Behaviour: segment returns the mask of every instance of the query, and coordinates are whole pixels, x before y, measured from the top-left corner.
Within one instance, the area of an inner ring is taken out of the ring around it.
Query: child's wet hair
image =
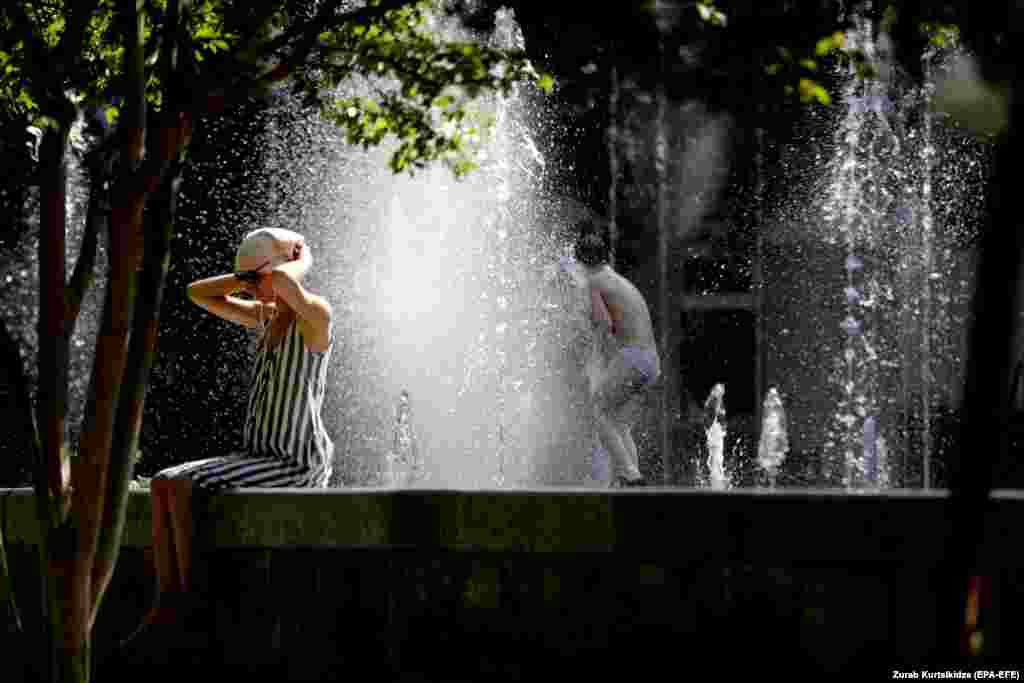
[[[604,229],[603,222],[592,219],[586,219],[577,223],[577,236],[574,248],[574,257],[581,263],[587,266],[596,266],[609,262],[609,250],[606,237],[603,233]]]

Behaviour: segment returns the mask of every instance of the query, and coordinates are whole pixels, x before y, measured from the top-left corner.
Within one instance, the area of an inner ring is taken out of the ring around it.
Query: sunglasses
[[[234,274],[239,281],[250,284],[257,284],[261,279],[262,275],[259,271],[271,262],[269,259],[257,268],[252,270],[236,271]]]

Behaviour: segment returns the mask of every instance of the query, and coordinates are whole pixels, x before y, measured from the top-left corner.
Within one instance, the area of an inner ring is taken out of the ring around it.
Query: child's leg
[[[612,458],[615,476],[631,481],[640,480],[642,476],[639,470],[637,448],[631,434],[631,427],[636,418],[639,404],[635,389],[638,376],[637,371],[628,364],[622,355],[617,355],[611,362],[596,395],[599,433],[605,446]]]
[[[598,416],[598,430],[602,445],[608,451],[612,464],[613,476],[633,480],[639,478],[640,474],[634,462],[631,458],[628,448],[624,442],[619,427],[607,413],[601,411]]]
[[[638,448],[632,434],[632,429],[639,416],[643,404],[641,396],[634,395],[616,409],[613,415],[613,421],[620,437],[628,464],[627,473],[622,476],[631,481],[634,481],[642,477],[639,468]]]

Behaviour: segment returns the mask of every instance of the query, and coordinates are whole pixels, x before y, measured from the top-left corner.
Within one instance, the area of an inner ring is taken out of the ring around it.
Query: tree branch
[[[103,516],[116,412],[123,380],[135,293],[136,268],[135,257],[139,250],[145,197],[130,190],[131,180],[142,157],[146,120],[142,19],[139,0],[122,0],[116,10],[125,45],[124,62],[126,105],[121,120],[126,133],[121,161],[123,175],[115,185],[112,200],[109,243],[110,271],[104,299],[103,318],[97,342],[79,453],[72,463],[75,546],[71,576],[61,583],[68,588],[64,624],[64,650],[74,656],[87,652],[93,613],[92,581]]]
[[[157,344],[159,314],[169,261],[170,243],[182,166],[181,158],[191,136],[191,119],[179,111],[186,88],[185,81],[187,60],[180,59],[187,41],[182,18],[187,13],[189,0],[169,0],[165,25],[168,32],[160,59],[161,79],[165,89],[165,106],[158,116],[155,125],[147,129],[151,139],[149,158],[136,175],[142,182],[145,195],[158,191],[150,203],[144,249],[121,385],[113,420],[108,469],[103,499],[102,517],[90,587],[90,629],[113,574],[119,552],[128,500],[128,489],[132,475],[150,373]]]
[[[52,524],[57,524],[61,519],[66,485],[63,474],[65,454],[64,449],[67,391],[68,354],[65,293],[66,283],[65,235],[67,171],[64,156],[67,129],[58,122],[57,128],[46,128],[40,148],[40,165],[39,170],[41,197],[40,208],[39,271],[40,306],[38,326],[38,394],[36,404],[41,456],[45,464],[45,475],[42,484],[49,492],[51,507],[49,518]]]
[[[170,244],[176,213],[176,200],[181,179],[182,164],[176,161],[151,203],[149,238],[139,284],[139,289],[123,383],[126,389],[121,392],[114,429],[114,438],[104,514],[93,577],[93,621],[112,577],[118,556],[128,503],[128,490],[133,475],[138,441],[151,370],[157,350],[160,311],[170,259]]]
[[[69,336],[73,334],[85,293],[91,285],[94,279],[99,232],[109,212],[108,199],[105,192],[96,187],[106,178],[105,164],[96,164],[100,168],[93,169],[88,208],[85,223],[85,230],[77,261],[66,291],[66,318]]]
[[[351,23],[368,23],[384,17],[387,12],[419,3],[423,0],[383,0],[377,5],[369,5],[340,14],[336,14],[340,4],[339,0],[334,0],[323,4],[315,17],[309,21],[296,25],[259,47],[259,51],[265,55],[273,54],[289,45],[294,40],[299,39],[300,44],[315,45],[319,33]],[[288,62],[295,63],[293,59]]]

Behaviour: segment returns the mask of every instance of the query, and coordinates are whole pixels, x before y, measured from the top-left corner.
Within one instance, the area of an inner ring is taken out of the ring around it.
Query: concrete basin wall
[[[681,666],[696,658],[723,658],[752,673],[883,673],[920,664],[933,650],[937,570],[948,546],[949,508],[945,492],[838,493],[831,491],[753,491],[540,489],[500,491],[333,489],[320,491],[250,490],[216,496],[199,522],[198,541],[204,559],[199,574],[209,608],[188,635],[119,651],[112,645],[135,625],[152,596],[148,493],[133,491],[119,568],[96,629],[97,646],[111,675],[136,672],[156,662],[190,671],[273,674],[285,680],[332,680],[351,667],[371,664],[384,680],[511,680],[558,671],[575,675],[658,672],[666,660]],[[1024,496],[1008,491],[993,494],[982,539],[981,562],[992,590],[984,613],[985,663],[1002,664],[1015,655],[1021,624],[1024,532]],[[0,490],[0,513],[25,623],[38,625],[38,575],[33,547],[38,538],[30,490]]]

